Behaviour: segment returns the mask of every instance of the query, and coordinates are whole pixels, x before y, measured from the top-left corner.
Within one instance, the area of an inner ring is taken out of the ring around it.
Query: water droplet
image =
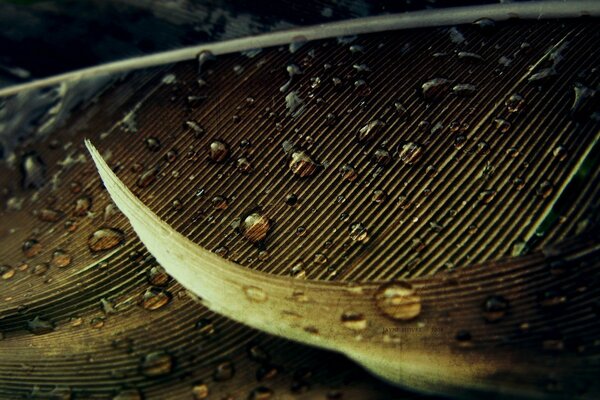
[[[39,220],[45,222],[56,222],[63,218],[63,214],[61,211],[53,209],[46,208],[40,210],[36,213]]]
[[[43,249],[41,244],[35,239],[27,239],[22,245],[22,250],[26,258],[32,258],[40,254],[42,250]]]
[[[229,146],[225,142],[218,140],[213,140],[209,146],[209,158],[214,162],[220,163],[226,160],[229,154]]]
[[[256,388],[251,391],[248,397],[248,400],[266,400],[271,399],[274,394],[273,390],[269,388],[264,386],[261,386]]]
[[[141,188],[145,188],[152,184],[156,179],[158,175],[159,171],[159,167],[151,167],[147,169],[147,170],[140,174],[136,182],[136,185]]]
[[[298,279],[305,279],[306,277],[306,273],[304,263],[301,261],[297,261],[292,267],[290,271],[290,275],[295,278]]]
[[[200,75],[204,66],[211,62],[215,60],[216,58],[212,52],[208,50],[202,50],[202,51],[198,53],[197,57],[198,65],[198,74]]]
[[[548,197],[552,194],[553,190],[553,185],[548,181],[546,180],[541,182],[538,186],[536,190],[536,194],[539,196],[543,198],[547,198]]]
[[[316,253],[313,258],[313,262],[316,264],[322,265],[327,263],[328,262],[328,258],[322,253]]]
[[[54,330],[54,324],[51,322],[37,316],[32,320],[27,321],[28,330],[34,334],[39,335],[50,333]]]
[[[253,286],[248,286],[243,289],[246,295],[246,296],[251,302],[260,303],[266,302],[268,298],[267,294],[261,289],[257,287]]]
[[[456,333],[455,338],[457,341],[459,346],[462,347],[468,347],[472,346],[472,337],[471,333],[465,330],[461,330]]]
[[[15,275],[16,270],[12,267],[8,265],[0,265],[0,276],[3,280],[7,280],[11,278]]]
[[[297,204],[298,202],[298,197],[294,194],[288,194],[285,199],[285,203],[289,206],[293,206]]]
[[[253,167],[251,163],[247,157],[241,157],[237,159],[236,164],[237,169],[240,173],[245,174],[251,174],[253,171]]]
[[[138,390],[132,389],[129,389],[121,391],[111,400],[143,400],[143,398],[141,394]]]
[[[554,78],[558,75],[556,70],[553,66],[548,68],[545,68],[536,73],[533,74],[528,77],[528,82],[538,84],[543,84],[548,82]]]
[[[571,107],[569,112],[572,117],[578,119],[583,117],[589,113],[589,112],[594,111],[595,98],[597,97],[598,91],[591,88],[587,87],[580,83],[576,83],[574,86],[574,99]]]
[[[341,321],[344,326],[352,330],[364,330],[367,326],[367,321],[363,314],[359,313],[350,312],[346,312],[341,315]]]
[[[147,280],[150,285],[157,286],[166,286],[170,282],[171,278],[161,266],[156,265],[149,268],[147,275]]]
[[[85,195],[76,199],[74,207],[74,212],[72,213],[76,216],[83,217],[81,216],[86,216],[89,211],[90,211],[92,204],[92,199],[89,195]]]
[[[155,377],[162,376],[168,374],[172,371],[173,365],[173,360],[172,356],[167,353],[163,351],[156,351],[148,354],[144,356],[141,366],[141,371],[145,376],[150,377]]]
[[[302,178],[308,177],[312,175],[316,172],[318,168],[318,164],[305,152],[300,150],[301,151],[294,151],[291,156],[289,164],[289,168],[291,172],[298,176]]]
[[[260,212],[252,212],[242,219],[239,229],[243,236],[248,240],[253,243],[257,243],[263,241],[267,236],[271,227],[271,221]]]
[[[510,122],[500,118],[495,118],[494,121],[497,130],[501,132],[502,133],[506,133],[510,130],[511,126]]]
[[[205,337],[209,337],[215,334],[216,330],[214,325],[212,321],[210,319],[206,318],[202,318],[196,322],[195,327],[200,333],[201,335]]]
[[[497,295],[492,295],[487,297],[483,305],[483,314],[486,321],[490,322],[494,322],[498,321],[503,318],[506,314],[509,307],[509,302],[503,296]]]
[[[392,161],[392,157],[390,153],[387,149],[383,148],[380,148],[376,149],[372,156],[372,159],[374,163],[383,168],[384,167],[388,166],[391,162]]]
[[[566,147],[562,146],[563,145],[558,145],[553,151],[553,156],[557,158],[559,161],[563,161],[565,160],[567,155],[567,151]]]
[[[192,395],[194,400],[200,400],[207,399],[209,395],[209,392],[208,385],[204,383],[196,383],[192,388]]]
[[[70,265],[72,261],[72,257],[66,252],[60,249],[55,251],[54,250],[51,261],[51,265],[55,267],[62,268],[66,267]]]
[[[483,57],[478,54],[470,52],[462,51],[461,51],[457,53],[457,55],[460,60],[472,63],[479,63],[483,61]]]
[[[211,200],[212,208],[220,210],[224,210],[228,208],[228,200],[226,197],[222,196],[216,196]]]
[[[354,241],[358,242],[365,243],[369,240],[369,235],[368,231],[362,223],[353,223],[349,228],[350,238]]]
[[[474,95],[477,91],[477,89],[475,85],[471,84],[458,84],[454,86],[453,85],[452,91],[455,95],[465,97],[469,97]]]
[[[347,181],[351,182],[355,181],[358,176],[356,169],[351,165],[349,164],[344,164],[340,169],[340,173],[343,179]]]
[[[406,164],[410,165],[415,163],[422,157],[423,153],[423,147],[416,143],[412,142],[408,142],[401,145],[398,150],[400,160]]]
[[[168,304],[171,301],[172,297],[171,293],[163,289],[152,287],[154,288],[147,289],[143,296],[142,301],[142,305],[144,309],[149,310],[156,310],[161,308]]]
[[[120,245],[124,243],[125,237],[124,233],[120,230],[113,228],[102,228],[97,230],[89,236],[88,241],[88,246],[92,252],[97,252],[102,251],[109,250]]]
[[[523,97],[521,95],[517,94],[513,94],[506,100],[505,104],[507,108],[508,111],[512,113],[519,112],[522,110],[525,105],[525,101]]]
[[[213,374],[213,379],[218,382],[229,380],[233,377],[235,373],[235,369],[233,363],[230,361],[223,361],[217,365],[215,370]]]
[[[375,295],[376,306],[387,316],[397,320],[410,320],[416,318],[420,313],[422,308],[420,296],[416,294],[414,289],[410,283],[406,282],[394,282],[382,286],[378,289]]]
[[[377,189],[378,190],[374,190],[372,196],[372,201],[377,204],[379,204],[383,203],[387,199],[387,195],[383,190]]]
[[[369,122],[360,128],[357,135],[357,139],[359,142],[364,144],[373,142],[376,139],[380,137],[382,129],[386,124],[380,120],[374,120]]]
[[[421,87],[423,97],[427,100],[438,100],[444,97],[448,93],[449,87],[451,81],[447,79],[441,78],[434,78],[422,84]]]
[[[150,137],[145,139],[145,143],[147,148],[151,151],[155,152],[161,149],[161,144],[158,138],[154,137]]]
[[[479,193],[478,198],[481,203],[485,204],[489,204],[494,198],[496,194],[496,191],[492,190],[484,190]]]

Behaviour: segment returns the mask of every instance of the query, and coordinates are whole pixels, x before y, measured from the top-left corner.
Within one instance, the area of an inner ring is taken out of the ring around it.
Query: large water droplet
[[[69,266],[71,263],[72,259],[71,255],[66,252],[62,250],[57,250],[53,252],[53,253],[51,261],[51,265],[55,267],[62,268]]]
[[[239,229],[243,236],[248,240],[253,243],[257,243],[263,241],[267,236],[271,227],[271,221],[265,216],[260,212],[256,211],[249,214],[242,219]]]
[[[420,297],[416,294],[414,289],[410,283],[406,282],[394,282],[382,286],[378,289],[375,295],[375,301],[378,308],[387,316],[397,320],[410,320],[415,318],[420,314],[422,306]]]
[[[96,252],[103,251],[111,249],[120,245],[124,242],[125,238],[124,232],[120,230],[113,228],[100,228],[90,235],[88,239],[88,246],[92,252]]]

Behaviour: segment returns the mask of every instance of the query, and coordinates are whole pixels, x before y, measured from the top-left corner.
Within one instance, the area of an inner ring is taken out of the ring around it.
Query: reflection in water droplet
[[[375,301],[378,308],[387,316],[397,320],[410,320],[415,318],[420,314],[422,306],[420,297],[416,294],[414,289],[410,283],[406,282],[394,282],[382,286],[377,291],[375,295]]]
[[[172,356],[163,351],[155,351],[157,352],[152,352],[144,356],[141,366],[141,371],[145,376],[150,377],[155,377],[162,376],[168,374],[172,371],[173,365],[173,360]]]
[[[498,321],[503,318],[506,314],[509,307],[509,303],[503,296],[497,295],[492,295],[487,297],[483,305],[483,314],[486,321],[490,322],[494,322]]]
[[[268,298],[267,294],[261,289],[257,287],[253,286],[248,286],[243,289],[246,295],[246,296],[251,302],[260,303],[266,302]]]
[[[113,228],[101,228],[92,233],[88,239],[88,246],[92,252],[96,252],[103,251],[111,249],[120,245],[124,242],[125,238],[124,232],[120,230]]]
[[[367,321],[363,314],[351,312],[346,312],[342,314],[341,319],[342,324],[346,327],[353,330],[364,330],[367,326]]]
[[[253,243],[257,243],[263,241],[266,237],[271,227],[271,221],[260,212],[252,212],[243,219],[240,225],[239,229],[243,236],[248,240]]]

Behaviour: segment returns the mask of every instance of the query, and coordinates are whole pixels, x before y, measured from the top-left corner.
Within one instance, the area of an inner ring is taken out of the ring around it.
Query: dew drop
[[[360,143],[364,144],[373,142],[377,138],[381,135],[382,128],[386,125],[380,120],[374,120],[369,122],[360,128],[357,135],[357,139]]]
[[[161,146],[161,144],[158,138],[154,137],[150,137],[145,139],[145,144],[148,149],[149,150],[153,152],[160,150]]]
[[[253,243],[257,243],[263,241],[267,236],[271,227],[271,221],[265,216],[259,212],[252,212],[242,219],[239,229],[243,236],[248,240]]]
[[[266,293],[261,289],[257,287],[253,286],[246,286],[248,287],[244,287],[244,292],[246,296],[251,302],[260,303],[266,302],[268,297]]]
[[[420,314],[422,306],[420,296],[417,295],[412,285],[406,282],[394,282],[382,286],[378,289],[375,295],[375,301],[378,308],[387,316],[396,320],[410,320],[415,318]]]
[[[152,310],[157,310],[165,306],[171,301],[172,297],[171,293],[163,289],[157,288],[151,288],[147,289],[143,296],[141,303],[144,309],[154,311]]]
[[[113,228],[102,228],[97,230],[90,235],[88,239],[88,246],[92,252],[97,252],[102,251],[109,250],[120,245],[124,243],[125,237],[124,232],[120,230]]]
[[[360,223],[353,223],[349,228],[349,230],[350,238],[354,241],[362,243],[366,243],[369,239],[369,235],[368,231],[363,224],[359,222]]]
[[[141,371],[145,376],[150,377],[155,377],[162,376],[168,374],[172,371],[173,367],[173,360],[172,356],[167,353],[163,351],[155,351],[157,352],[152,352],[145,355],[142,361],[141,367]]]
[[[423,153],[423,147],[416,143],[412,142],[408,142],[401,145],[398,150],[400,160],[406,164],[412,165],[418,161],[422,157]]]
[[[51,265],[55,267],[62,268],[66,267],[70,265],[72,261],[72,259],[71,255],[66,252],[62,250],[57,250],[53,252],[53,253],[51,261]]]
[[[22,249],[23,253],[26,258],[32,258],[40,254],[42,250],[43,249],[41,244],[35,239],[27,239],[22,245]]]
[[[219,163],[224,162],[227,158],[229,154],[229,146],[225,142],[218,140],[213,140],[209,146],[209,158],[214,162]]]
[[[84,195],[85,196],[81,196],[75,200],[73,215],[81,217],[86,216],[89,211],[90,211],[92,204],[92,199],[90,196]]]
[[[505,104],[507,108],[508,111],[512,113],[519,112],[522,110],[525,105],[525,101],[523,97],[521,95],[517,94],[513,94],[506,100]]]
[[[318,168],[318,164],[304,151],[295,151],[291,154],[291,158],[288,165],[292,173],[302,178],[308,177],[312,175],[316,172]]]
[[[340,173],[343,179],[349,182],[351,182],[355,181],[358,176],[356,169],[351,165],[349,164],[343,164],[340,169]]]
[[[350,312],[346,312],[341,315],[341,321],[343,325],[349,329],[354,330],[364,330],[367,326],[367,321],[363,314],[359,313]]]
[[[503,318],[506,314],[509,307],[509,302],[503,296],[497,295],[491,295],[485,299],[483,306],[483,311],[484,319],[488,322],[494,322],[498,321]]]

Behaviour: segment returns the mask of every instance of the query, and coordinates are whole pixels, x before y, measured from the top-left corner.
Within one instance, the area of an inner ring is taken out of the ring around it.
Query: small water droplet
[[[362,243],[366,243],[369,239],[369,235],[368,231],[362,223],[353,223],[349,228],[350,238],[354,241]]]
[[[340,173],[343,179],[347,181],[351,182],[355,181],[358,176],[356,169],[351,165],[349,164],[343,164],[340,169]]]
[[[484,60],[482,56],[478,54],[471,52],[461,51],[457,53],[457,56],[460,60],[472,63],[479,63],[483,61]]]
[[[540,183],[536,189],[536,194],[541,197],[543,198],[547,198],[548,197],[552,194],[553,190],[553,186],[549,181],[545,180]]]
[[[152,287],[154,288],[147,289],[143,296],[142,301],[142,305],[144,309],[149,310],[157,310],[165,306],[171,301],[172,297],[171,293],[163,289]]]
[[[37,316],[32,320],[27,321],[28,330],[34,334],[39,335],[46,334],[54,331],[54,324],[47,320],[43,319]]]
[[[423,148],[421,145],[414,142],[408,142],[399,146],[398,153],[399,151],[399,156],[400,160],[406,164],[410,165],[415,163],[422,157],[423,153]]]
[[[51,265],[55,267],[62,268],[66,267],[70,265],[72,261],[72,259],[71,255],[64,251],[59,249],[59,250],[54,251],[52,257],[51,261]]]
[[[243,289],[246,295],[246,296],[251,302],[260,303],[266,302],[268,298],[267,294],[261,289],[255,286],[248,286]]]
[[[56,222],[63,218],[63,214],[61,211],[53,209],[47,208],[38,211],[36,214],[39,220],[45,222]]]
[[[301,150],[292,152],[290,161],[288,165],[292,173],[302,178],[308,177],[312,175],[318,170],[318,165],[305,151],[301,151]]]
[[[192,395],[194,400],[203,400],[208,398],[210,392],[209,391],[208,385],[204,383],[196,383],[192,388]]]
[[[414,289],[410,283],[406,282],[393,282],[379,287],[375,295],[375,301],[378,308],[387,316],[397,320],[410,320],[416,318],[421,312],[421,298],[416,294]]]
[[[141,371],[145,376],[150,377],[155,377],[162,376],[168,374],[172,371],[173,367],[173,357],[167,353],[163,351],[157,351],[146,354],[142,361],[141,367]]]
[[[216,330],[212,320],[211,320],[207,318],[202,318],[196,322],[195,327],[200,333],[201,335],[205,337],[209,337],[215,334]]]
[[[88,239],[88,246],[92,252],[96,252],[108,250],[123,244],[125,240],[125,236],[123,231],[113,228],[100,228],[90,235]]]
[[[27,239],[22,245],[22,249],[23,253],[26,258],[32,258],[40,254],[43,248],[41,244],[35,239]]]
[[[219,163],[224,162],[227,158],[229,154],[229,146],[225,142],[218,140],[213,140],[209,146],[209,158],[214,162]]]
[[[519,112],[522,110],[525,105],[525,100],[521,95],[517,94],[513,94],[507,99],[505,103],[508,111],[512,113]]]
[[[423,97],[427,100],[438,100],[444,97],[448,92],[451,81],[447,79],[441,78],[434,78],[422,84],[421,87]]]
[[[213,379],[218,382],[226,381],[230,379],[234,376],[235,372],[234,364],[230,361],[223,361],[217,365],[213,374]]]
[[[150,151],[155,152],[161,149],[161,144],[158,138],[154,137],[149,137],[145,139],[146,148],[147,147]]]
[[[7,280],[11,278],[15,275],[16,270],[12,267],[8,265],[0,265],[0,276],[3,280]]]
[[[147,280],[150,285],[157,286],[166,286],[170,282],[171,278],[162,267],[158,265],[154,265],[148,269]]]
[[[228,208],[228,200],[226,197],[222,196],[218,195],[220,196],[215,196],[211,201],[212,207],[215,209],[220,210],[224,210]]]
[[[36,189],[41,187],[45,183],[46,165],[38,154],[34,152],[31,152],[24,155],[21,161],[20,166],[22,177],[22,185],[24,189]]]
[[[360,143],[364,144],[373,142],[373,141],[381,136],[381,131],[386,124],[380,120],[372,120],[360,128],[357,135],[357,139]]]
[[[266,400],[271,399],[274,394],[273,390],[269,388],[264,386],[261,386],[256,388],[251,391],[248,397],[248,400]]]
[[[452,87],[452,91],[455,95],[463,97],[469,97],[474,95],[477,91],[477,89],[475,85],[471,84],[457,84]]]
[[[483,313],[484,317],[487,322],[494,322],[498,321],[503,318],[506,314],[509,307],[509,302],[503,296],[497,295],[492,295],[487,297],[483,305]]]
[[[83,217],[81,216],[86,216],[89,211],[90,211],[92,204],[92,200],[91,196],[85,195],[81,196],[75,200],[75,202],[73,214],[76,216]]]
[[[364,315],[360,313],[350,312],[346,312],[341,315],[341,321],[344,326],[352,330],[364,330],[368,324],[366,319]]]

